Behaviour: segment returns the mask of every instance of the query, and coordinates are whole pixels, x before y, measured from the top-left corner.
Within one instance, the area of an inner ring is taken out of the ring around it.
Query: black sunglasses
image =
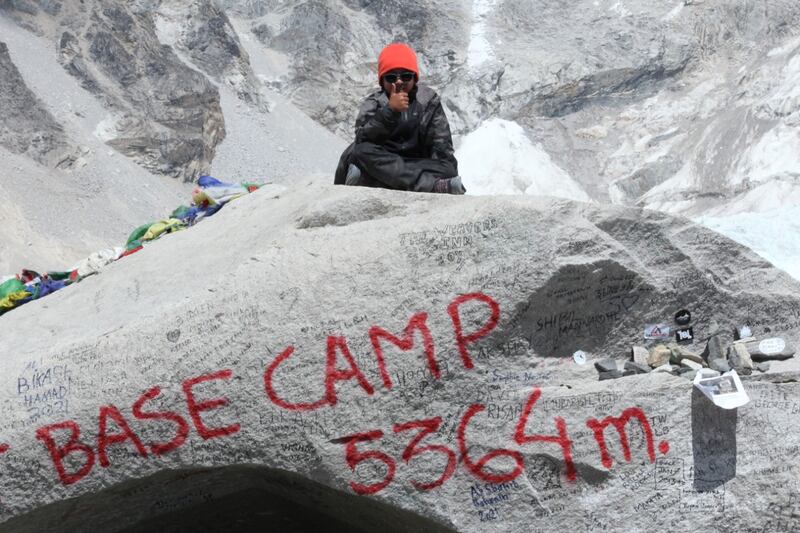
[[[392,73],[387,74],[383,76],[384,81],[390,84],[395,84],[399,78],[403,83],[407,83],[413,80],[416,75],[412,72],[407,71],[400,74]]]

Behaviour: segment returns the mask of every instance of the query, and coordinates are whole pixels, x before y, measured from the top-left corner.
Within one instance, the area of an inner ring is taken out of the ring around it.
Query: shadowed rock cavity
[[[266,468],[241,465],[223,468],[164,471],[140,480],[126,482],[101,492],[55,503],[3,524],[0,530],[21,533],[48,531],[52,533],[69,532],[143,533],[157,531],[164,533],[193,533],[227,531],[252,531],[290,533],[302,533],[319,531],[365,533],[369,531],[400,532],[449,532],[454,530],[421,516],[374,500],[335,490],[292,473]]]
[[[602,261],[590,264],[568,265],[561,268],[543,285],[517,306],[512,314],[511,329],[505,332],[511,338],[525,338],[531,349],[541,356],[568,357],[577,349],[591,350],[607,344],[608,338],[623,325],[627,325],[626,317],[642,307],[642,293],[653,289],[638,274],[613,261]]]

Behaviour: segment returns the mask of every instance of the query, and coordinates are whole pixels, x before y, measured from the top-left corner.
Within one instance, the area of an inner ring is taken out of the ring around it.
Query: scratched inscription
[[[500,225],[495,217],[482,220],[444,225],[427,230],[400,234],[398,242],[410,261],[417,263],[432,257],[438,266],[455,266],[458,271],[462,269],[473,252],[479,240],[495,232]]]

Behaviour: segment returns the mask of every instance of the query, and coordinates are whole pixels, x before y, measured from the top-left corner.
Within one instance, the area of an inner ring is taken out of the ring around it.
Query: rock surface
[[[6,43],[0,42],[0,117],[0,145],[17,154],[26,154],[36,161],[49,166],[69,166],[70,162],[67,152],[70,148],[64,129],[29,88],[12,61]]]
[[[24,268],[42,271],[68,269],[91,253],[123,244],[133,229],[149,221],[161,219],[191,198],[191,185],[159,174],[180,175],[177,159],[162,168],[154,152],[138,163],[110,145],[118,136],[129,97],[116,93],[129,91],[100,77],[92,84],[87,76],[96,70],[85,53],[91,44],[79,29],[90,10],[66,17],[67,11],[81,7],[78,1],[46,12],[37,2],[0,2],[0,41],[7,45],[12,66],[4,65],[0,143],[0,194],[4,200],[0,216],[0,277],[17,273]],[[186,62],[194,74],[209,80],[196,88],[216,86],[226,125],[225,141],[215,146],[211,174],[224,181],[269,181],[275,183],[309,180],[327,181],[345,144],[272,90],[264,100],[265,85],[260,81],[258,95],[246,93],[253,81],[244,74],[240,63],[251,56],[243,52],[238,60],[221,64],[218,78],[192,64],[190,48],[178,36],[168,40],[171,20],[151,7],[149,17],[154,18],[159,45],[150,38],[138,40],[142,48],[129,48],[130,53],[163,53]],[[170,140],[173,134],[191,136],[188,123],[180,125],[178,133],[158,130],[163,113],[143,120],[155,122],[146,129],[159,132],[155,140],[160,146],[177,145],[179,139]],[[200,16],[180,21],[192,28],[206,24]],[[155,77],[132,87],[137,90],[152,84],[148,91],[157,92]],[[64,150],[49,150],[49,139],[66,143]],[[263,57],[256,55],[252,62],[264,72]],[[63,24],[75,39],[65,38],[62,49]],[[197,164],[194,171],[209,171],[208,164]],[[136,2],[125,2],[122,11],[134,9]],[[34,15],[8,11],[20,6]],[[220,23],[218,32],[228,31],[228,26]],[[43,148],[48,150],[42,158],[35,155]],[[14,146],[29,146],[23,154]],[[246,39],[240,43],[244,49],[251,44]],[[177,77],[183,70],[168,69]],[[192,173],[192,164],[180,168]],[[144,113],[143,106],[129,112]]]
[[[152,172],[190,180],[208,171],[216,146],[226,137],[218,90],[207,78],[184,63],[169,46],[162,45],[157,36],[153,11],[145,6],[110,0],[87,0],[83,2],[51,2],[56,8],[38,10],[33,2],[5,2],[0,5],[0,15],[13,17],[21,24],[40,34],[46,35],[57,43],[60,62],[65,70],[80,81],[84,89],[94,94],[105,104],[112,119],[103,133],[108,144],[133,159]],[[194,40],[195,47],[202,46]]]
[[[629,370],[634,372],[638,374],[648,373],[652,370],[649,365],[645,364],[638,363],[634,361],[626,361],[624,366],[625,370]]]
[[[693,309],[697,336],[703,338],[750,318],[769,323],[790,343],[800,341],[800,328],[771,320],[800,310],[800,285],[738,245],[695,244],[708,232],[686,221],[653,212],[533,198],[468,198],[337,187],[265,188],[231,204],[211,220],[158,241],[95,276],[0,318],[0,532],[156,530],[178,515],[252,499],[254,493],[329,513],[334,519],[368,531],[715,530],[722,522],[732,530],[798,530],[796,453],[800,443],[797,361],[774,361],[769,373],[742,379],[752,402],[734,411],[719,411],[684,379],[657,371],[599,383],[593,364],[577,364],[571,355],[580,347],[597,359],[621,357],[640,341],[644,325],[670,319],[678,302]]]
[[[693,361],[702,365],[705,361],[701,356],[689,350],[682,346],[675,344],[671,344],[670,347],[673,350],[672,355],[678,360],[673,362],[679,362],[684,359],[687,359]]]
[[[595,362],[595,368],[600,372],[609,372],[618,370],[618,365],[614,359],[607,359]]]

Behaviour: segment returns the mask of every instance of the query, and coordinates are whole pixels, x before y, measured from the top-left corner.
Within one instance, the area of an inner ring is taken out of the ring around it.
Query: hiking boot
[[[463,195],[466,191],[465,187],[464,187],[460,177],[458,176],[451,178],[441,178],[436,180],[433,192],[438,193],[445,193],[450,194]]]
[[[462,195],[466,193],[466,190],[459,175],[449,179],[450,185],[450,191],[449,189],[450,194]]]
[[[361,177],[362,175],[360,170],[355,164],[350,164],[347,173],[345,181],[345,185],[350,186],[357,186],[361,184]]]

